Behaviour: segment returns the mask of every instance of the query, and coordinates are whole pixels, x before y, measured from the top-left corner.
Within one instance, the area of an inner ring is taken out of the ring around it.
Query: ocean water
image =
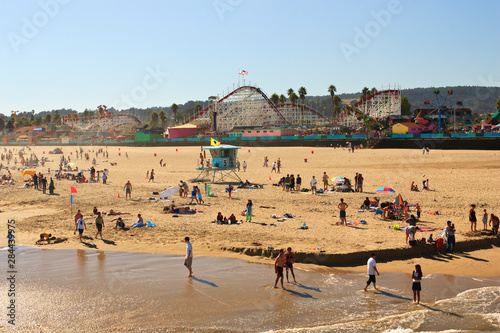
[[[286,290],[274,289],[274,268],[269,265],[248,263],[242,260],[210,257],[196,257],[193,264],[194,278],[185,278],[187,271],[183,265],[183,258],[165,255],[87,250],[56,250],[21,247],[16,252],[16,326],[8,325],[5,313],[1,315],[0,330],[23,332],[291,332],[459,332],[500,331],[500,278],[484,279],[447,275],[425,275],[422,284],[422,305],[412,304],[410,271],[406,274],[381,272],[377,282],[380,291],[362,292],[367,278],[365,274],[336,272],[320,273],[310,270],[296,270],[298,284],[285,284]],[[1,306],[4,310],[8,300],[6,283],[0,293]],[[7,251],[0,251],[0,256],[4,255],[3,263],[7,263]]]

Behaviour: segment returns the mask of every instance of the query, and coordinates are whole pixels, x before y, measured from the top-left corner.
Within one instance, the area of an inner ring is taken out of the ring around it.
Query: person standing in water
[[[413,298],[413,302],[417,303],[418,305],[420,302],[421,280],[423,276],[422,272],[421,267],[418,263],[416,266],[415,264],[415,269],[412,273],[412,279],[413,283],[412,284]]]
[[[184,263],[189,272],[189,275],[185,277],[192,277],[193,275],[192,269],[193,253],[192,244],[190,243],[190,239],[189,237],[185,237],[186,249],[186,257]]]
[[[283,283],[283,269],[285,265],[286,260],[284,254],[284,250],[280,248],[279,253],[279,254],[275,261],[275,272],[277,276],[275,282],[274,288],[277,288],[277,284],[280,279],[281,279],[281,285],[283,289],[285,289]]]
[[[287,252],[285,255],[286,274],[287,284],[289,281],[288,272],[290,269],[293,279],[294,283],[297,283],[297,281],[296,281],[293,269],[293,264],[294,264],[296,260],[296,256],[295,255],[292,251],[292,248],[290,247],[287,248]]]
[[[376,287],[376,279],[375,274],[380,275],[377,269],[376,264],[375,257],[376,259],[376,254],[372,252],[371,256],[367,262],[367,269],[369,277],[369,278],[365,287],[364,288],[365,293],[367,291],[367,287],[372,283],[375,290],[379,290]]]

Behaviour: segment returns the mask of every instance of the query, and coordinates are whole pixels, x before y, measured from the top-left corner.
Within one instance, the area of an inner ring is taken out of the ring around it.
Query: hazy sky
[[[500,86],[500,23],[500,0],[465,1],[415,0],[411,1],[259,0],[155,0],[46,0],[34,1],[0,0],[0,113],[10,114],[11,110],[36,111],[71,108],[81,111],[103,104],[119,108],[165,106],[190,100],[203,100],[212,95],[220,95],[244,77],[237,73],[242,69],[248,71],[245,80],[259,86],[269,95],[275,92],[285,94],[288,88],[306,87],[309,95],[326,95],[329,84],[335,84],[339,93],[360,91],[364,86],[381,88],[397,83],[403,88],[454,85]]]

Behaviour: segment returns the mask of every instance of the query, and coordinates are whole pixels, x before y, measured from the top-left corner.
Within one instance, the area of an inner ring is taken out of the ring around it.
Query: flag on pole
[[[70,204],[73,204],[74,202],[74,197],[71,193],[70,198]]]
[[[77,191],[75,187],[71,186],[71,192],[69,193],[77,193]]]
[[[219,146],[220,144],[220,142],[211,138],[211,146]]]
[[[241,75],[248,75],[248,72],[244,70],[240,70],[239,73]]]

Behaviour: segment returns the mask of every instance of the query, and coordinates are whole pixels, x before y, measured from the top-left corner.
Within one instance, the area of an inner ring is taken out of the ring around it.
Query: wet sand
[[[17,298],[17,331],[36,332],[150,332],[155,331],[232,332],[291,331],[318,332],[366,332],[390,330],[402,327],[416,331],[469,330],[500,330],[498,302],[500,295],[500,278],[475,278],[435,274],[427,274],[423,279],[422,306],[411,303],[411,282],[409,274],[383,272],[378,279],[379,291],[362,292],[366,279],[365,273],[342,273],[337,270],[324,268],[323,273],[297,268],[298,284],[286,284],[286,290],[274,289],[274,271],[271,265],[249,263],[235,259],[196,256],[193,264],[195,277],[191,279],[184,277],[187,271],[183,266],[183,258],[175,256],[111,251],[79,250],[45,250],[33,248],[20,248],[17,252],[18,263]],[[1,331],[10,331],[9,325],[1,323]],[[2,291],[1,298],[4,305],[6,295]]]

